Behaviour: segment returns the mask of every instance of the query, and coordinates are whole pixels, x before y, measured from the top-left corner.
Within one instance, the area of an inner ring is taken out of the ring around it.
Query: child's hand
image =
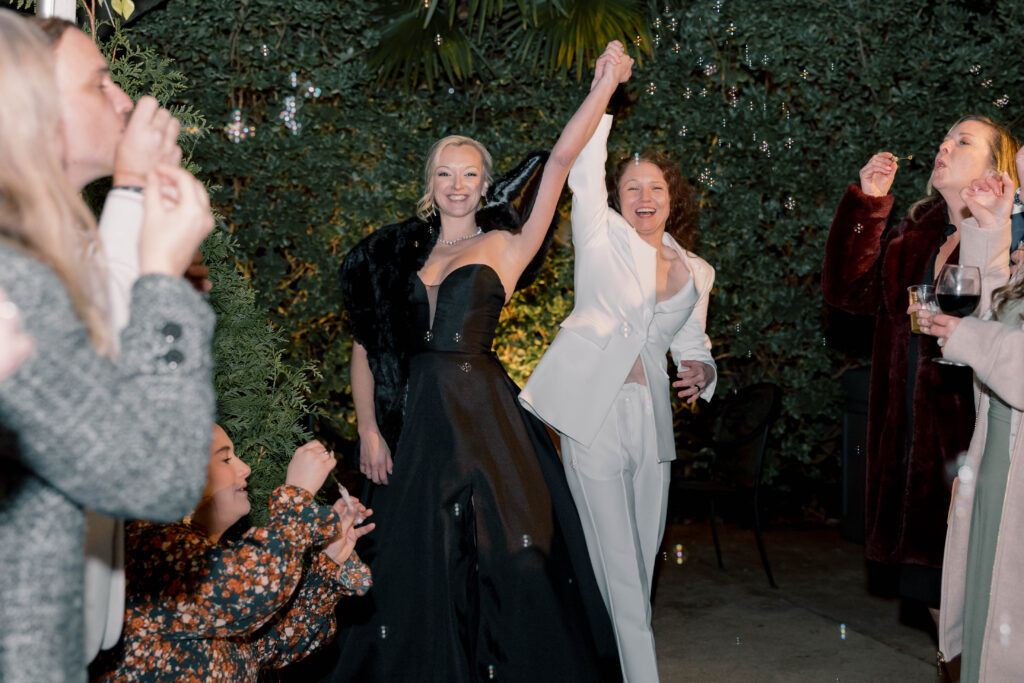
[[[351,554],[358,539],[375,528],[375,524],[371,523],[358,527],[354,526],[360,521],[372,515],[373,511],[362,505],[357,498],[350,498],[347,502],[344,498],[340,498],[334,503],[333,508],[341,520],[342,531],[324,547],[324,552],[339,566],[343,565]]]
[[[314,494],[321,488],[328,475],[336,467],[336,462],[333,452],[329,452],[319,441],[312,441],[297,448],[288,467],[285,484],[300,487]]]

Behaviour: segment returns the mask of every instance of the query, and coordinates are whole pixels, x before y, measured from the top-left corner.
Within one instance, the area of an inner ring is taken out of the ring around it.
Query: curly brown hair
[[[695,247],[698,235],[698,205],[692,185],[682,174],[678,165],[656,150],[648,149],[637,154],[625,157],[617,163],[613,174],[607,177],[608,193],[611,207],[621,212],[621,206],[618,187],[623,174],[630,164],[645,161],[652,163],[660,169],[668,185],[670,201],[670,210],[665,229],[684,249],[691,250]]]

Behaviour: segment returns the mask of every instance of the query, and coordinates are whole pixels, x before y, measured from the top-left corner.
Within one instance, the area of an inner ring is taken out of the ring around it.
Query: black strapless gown
[[[488,265],[472,264],[455,269],[438,287],[432,325],[428,289],[419,281],[413,295],[414,331],[405,417],[389,485],[375,488],[372,500],[375,516],[375,556],[371,562],[374,582],[361,623],[339,624],[340,653],[332,680],[360,682],[395,681],[451,683],[485,681],[572,683],[621,679],[612,627],[596,584],[577,515],[557,454],[542,424],[518,405],[518,390],[490,348],[506,295],[498,275]],[[347,600],[338,607],[344,621]]]

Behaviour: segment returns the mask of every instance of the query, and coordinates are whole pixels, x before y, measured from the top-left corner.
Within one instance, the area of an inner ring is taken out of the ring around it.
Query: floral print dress
[[[256,682],[259,668],[278,668],[307,655],[329,640],[335,632],[334,608],[340,596],[365,593],[372,583],[369,569],[354,552],[341,567],[319,551],[299,589],[303,554],[310,546],[323,544],[341,531],[337,513],[314,503],[312,494],[299,487],[279,486],[271,496],[268,525],[248,530],[240,540],[226,544],[213,543],[205,534],[183,523],[167,524],[132,522],[126,528],[127,603],[123,636],[116,649],[102,653],[92,671],[101,671],[95,681]]]

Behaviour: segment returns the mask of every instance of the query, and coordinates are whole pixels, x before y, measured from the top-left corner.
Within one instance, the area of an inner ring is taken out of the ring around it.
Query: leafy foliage
[[[538,2],[533,15],[535,27],[522,19],[508,41],[520,43],[516,52],[520,59],[532,66],[545,65],[551,73],[561,69],[573,71],[575,78],[579,81],[600,54],[606,44],[613,40],[620,40],[624,45],[635,44],[638,48],[635,53],[641,66],[643,54],[650,54],[651,32],[646,19],[645,3],[628,0],[586,0],[566,4],[564,8],[553,2]]]
[[[179,143],[186,157],[190,156],[198,142],[211,132],[205,118],[193,105],[174,102],[189,88],[186,76],[175,68],[173,59],[160,54],[150,47],[141,47],[131,43],[129,32],[119,24],[115,24],[109,36],[100,46],[109,64],[112,78],[134,101],[146,94],[156,98],[162,106],[168,107],[181,125]]]
[[[255,307],[253,291],[234,264],[235,246],[229,235],[217,230],[204,241],[203,250],[214,286],[210,294],[210,302],[217,315],[214,343],[214,382],[217,399],[218,422],[233,440],[237,453],[250,465],[249,494],[253,502],[250,519],[254,525],[263,525],[267,515],[266,502],[274,488],[284,482],[288,464],[296,446],[313,438],[305,426],[305,418],[311,409],[308,399],[311,383],[320,377],[313,363],[289,364],[282,358],[286,337],[271,326]]]
[[[313,407],[309,400],[312,382],[319,379],[319,370],[313,363],[291,362],[283,358],[288,336],[269,324],[267,314],[255,305],[255,292],[236,264],[238,246],[222,226],[205,240],[202,248],[213,285],[209,300],[217,315],[214,343],[214,382],[217,398],[218,421],[232,438],[238,454],[252,467],[248,490],[253,503],[250,521],[258,525],[266,521],[268,497],[273,489],[284,481],[287,465],[296,446],[313,437],[305,426]],[[171,110],[182,125],[180,142],[186,155],[184,165],[194,172],[201,170],[190,156],[198,141],[207,137],[210,131],[204,117],[193,104],[172,101],[187,92],[187,78],[174,67],[173,60],[132,42],[130,32],[115,24],[101,48],[109,62],[113,78],[133,100],[150,93]],[[87,187],[85,196],[92,206],[100,208],[110,184],[107,178]]]
[[[288,463],[296,446],[313,438],[305,425],[312,407],[308,399],[312,382],[320,377],[314,363],[288,363],[283,357],[288,337],[269,324],[266,314],[256,307],[254,291],[237,266],[237,243],[221,227],[204,241],[202,249],[213,286],[209,300],[217,315],[214,343],[214,383],[217,400],[217,420],[233,440],[237,454],[251,466],[252,472],[248,482],[252,508],[249,519],[255,526],[265,523],[270,492],[284,481]],[[191,104],[172,101],[187,91],[186,75],[176,70],[172,59],[132,43],[130,33],[118,23],[102,46],[114,79],[135,101],[144,94],[155,96],[162,106],[167,106],[182,125],[179,141],[185,154],[185,166],[202,177],[200,168],[191,157],[199,141],[211,133],[204,116]]]
[[[618,38],[625,44],[636,40],[647,54],[650,33],[645,17],[645,3],[634,0],[577,0],[571,3],[552,0],[518,0],[506,3],[499,0],[471,0],[467,3],[448,0],[401,0],[383,5],[380,15],[386,26],[370,60],[383,82],[418,85],[421,75],[430,89],[442,73],[451,81],[461,82],[474,75],[473,53],[491,69],[490,60],[505,59],[505,53],[511,53],[530,66],[542,66],[553,72],[574,67],[576,80],[580,79],[587,65],[594,62],[607,42]]]
[[[817,273],[834,205],[870,154],[884,149],[916,158],[900,170],[894,188],[900,213],[923,193],[930,155],[952,122],[971,110],[1006,120],[1024,98],[1024,71],[1003,66],[1024,63],[1018,28],[1024,20],[1020,3],[969,4],[960,0],[913,0],[887,5],[858,0],[824,4],[807,0],[707,0],[652,8],[645,21],[652,58],[636,69],[629,106],[618,116],[610,143],[612,159],[645,147],[659,148],[675,158],[697,184],[702,204],[700,253],[718,269],[708,328],[724,373],[721,389],[762,378],[783,386],[784,402],[773,462],[777,485],[797,488],[807,481],[830,482],[838,477],[839,372],[853,361],[850,333],[869,321],[842,328],[822,305]],[[475,136],[491,149],[498,170],[509,168],[527,149],[549,147],[587,89],[560,71],[551,77],[519,59],[523,52],[547,59],[521,26],[534,26],[545,17],[542,3],[469,2],[464,18],[448,4],[437,4],[435,20],[451,21],[467,38],[474,69],[447,70],[442,63],[410,93],[380,87],[380,76],[427,68],[409,51],[406,66],[389,71],[374,57],[385,44],[392,4],[297,2],[209,0],[201,4],[172,2],[137,22],[134,40],[172,58],[193,85],[171,99],[226,124],[236,107],[258,135],[237,144],[215,135],[195,145],[194,158],[221,188],[215,196],[238,246],[236,254],[254,289],[255,303],[288,338],[287,363],[316,362],[324,377],[312,392],[346,436],[354,437],[347,365],[351,346],[335,284],[335,272],[347,249],[373,229],[413,213],[425,151],[435,139],[454,132]],[[571,305],[571,250],[557,247],[537,286],[517,295],[503,317],[496,349],[517,381],[524,378]],[[288,95],[296,95],[301,132],[292,136],[277,118]],[[323,90],[320,98],[304,98],[306,80]],[[428,25],[417,37],[424,46],[438,33]],[[579,57],[560,62],[562,70],[580,65]],[[514,24],[501,19],[517,11],[523,16]],[[590,36],[562,35],[587,45]],[[640,31],[629,23],[617,35]],[[997,106],[1005,93],[1011,107]]]

